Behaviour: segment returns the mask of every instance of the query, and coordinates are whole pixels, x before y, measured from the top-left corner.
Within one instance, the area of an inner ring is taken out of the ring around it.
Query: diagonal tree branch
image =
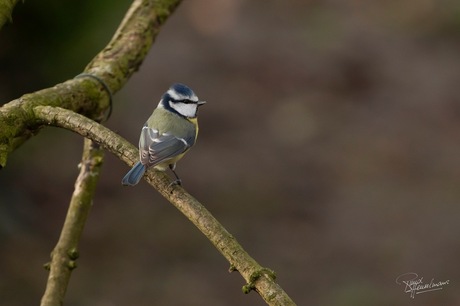
[[[48,278],[46,289],[41,302],[41,306],[49,306],[62,305],[72,271],[76,266],[76,261],[79,255],[78,250],[78,246],[92,203],[103,160],[103,150],[95,143],[86,137],[84,141],[82,161],[79,166],[80,172],[75,184],[75,188],[70,203],[60,237],[51,255],[51,262],[45,266],[50,270]]]
[[[138,158],[138,150],[121,137],[94,121],[100,121],[109,107],[110,94],[105,88],[104,84],[113,92],[118,91],[139,67],[163,24],[181,1],[177,0],[135,0],[111,41],[86,67],[85,73],[98,78],[76,78],[37,92],[25,95],[0,107],[0,168],[6,165],[8,155],[46,125],[60,126],[73,131],[102,145],[129,165],[133,165]],[[231,264],[231,271],[238,270],[247,282],[243,289],[246,293],[252,290],[256,290],[269,305],[294,305],[293,301],[275,281],[274,272],[260,266],[203,206],[183,189],[178,186],[170,188],[169,179],[165,174],[152,169],[146,172],[146,180],[196,225],[199,230],[206,236]],[[54,301],[62,301],[70,274],[68,270],[75,266],[76,248],[85,216],[84,210],[80,216],[70,217],[66,220],[60,240],[53,254],[50,268],[61,269],[55,276],[62,277],[60,282],[51,275],[42,303],[46,303],[48,297],[53,297]],[[71,228],[71,235],[66,235],[67,228]]]
[[[37,133],[41,126],[34,118],[32,108],[41,105],[45,105],[62,107],[84,115],[95,120],[100,121],[109,107],[109,95],[99,82],[91,78],[75,78],[56,85],[56,86],[25,95],[0,107],[0,168],[6,165],[8,155],[28,139]],[[140,66],[158,33],[161,27],[182,0],[134,0],[134,1],[111,41],[86,67],[85,73],[95,75],[107,85],[113,93],[119,90]]]
[[[218,222],[206,208],[180,186],[170,186],[170,180],[166,174],[150,169],[146,173],[145,179],[179,210],[202,232],[230,263],[232,272],[238,270],[248,284],[243,287],[243,292],[247,293],[251,290],[256,290],[269,305],[296,305],[293,301],[275,281],[274,272],[261,266],[249,255],[229,232]],[[131,166],[138,160],[138,152],[136,148],[124,139],[107,128],[83,116],[64,109],[44,106],[39,106],[34,109],[35,116],[40,119],[42,123],[60,127],[73,131],[98,143],[106,149]]]

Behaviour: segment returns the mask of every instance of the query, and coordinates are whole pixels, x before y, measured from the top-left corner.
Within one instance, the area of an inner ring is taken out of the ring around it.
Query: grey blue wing
[[[144,126],[142,130],[139,143],[141,163],[149,167],[154,166],[177,156],[185,152],[193,145],[195,140],[193,135],[183,138],[175,136],[169,133],[160,134],[157,130]]]

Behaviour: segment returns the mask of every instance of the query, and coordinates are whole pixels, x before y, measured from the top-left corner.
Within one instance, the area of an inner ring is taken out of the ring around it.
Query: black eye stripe
[[[185,99],[183,100],[177,100],[171,99],[171,102],[176,103],[192,104],[196,104],[197,102]]]

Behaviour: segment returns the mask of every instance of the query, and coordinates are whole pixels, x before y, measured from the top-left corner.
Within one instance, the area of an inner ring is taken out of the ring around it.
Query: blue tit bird
[[[164,171],[169,168],[174,174],[177,180],[172,183],[181,184],[181,181],[175,171],[176,162],[195,144],[198,133],[198,124],[197,117],[199,107],[207,102],[200,101],[196,95],[190,88],[185,85],[177,83],[172,85],[162,97],[157,107],[147,121],[142,129],[139,142],[139,149],[140,161],[136,163],[133,167],[122,179],[122,184],[132,186],[136,185],[141,179],[147,168],[152,167],[160,171]]]

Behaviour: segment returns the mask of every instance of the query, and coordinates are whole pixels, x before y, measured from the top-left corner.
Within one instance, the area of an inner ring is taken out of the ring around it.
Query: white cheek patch
[[[184,103],[176,102],[178,103],[169,102],[170,106],[180,114],[186,117],[190,117],[191,118],[196,116],[197,108],[197,104],[193,103]]]

